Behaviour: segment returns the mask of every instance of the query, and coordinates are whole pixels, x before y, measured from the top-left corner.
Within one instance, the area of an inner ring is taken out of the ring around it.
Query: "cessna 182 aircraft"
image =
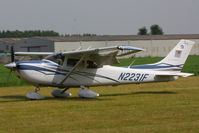
[[[186,77],[194,74],[186,73],[182,73],[181,71],[187,58],[194,43],[189,40],[180,40],[179,42],[170,52],[165,58],[157,63],[151,64],[141,65],[137,65],[122,67],[110,66],[111,64],[115,64],[119,63],[116,57],[120,57],[135,53],[143,50],[143,49],[130,46],[115,46],[83,50],[64,52],[60,53],[38,52],[16,52],[15,55],[26,55],[31,56],[35,55],[40,56],[45,56],[45,58],[41,60],[37,61],[23,61],[13,62],[4,66],[14,71],[17,77],[35,86],[36,86],[35,91],[27,93],[26,97],[30,99],[44,99],[44,96],[38,93],[39,87],[48,86],[54,87],[58,87],[60,89],[53,90],[51,94],[55,97],[66,97],[71,95],[67,90],[72,87],[79,87],[83,89],[77,94],[81,97],[86,98],[94,98],[100,95],[99,94],[88,89],[86,87],[94,86],[111,85],[116,85],[136,83],[168,81],[176,80],[179,76]]]

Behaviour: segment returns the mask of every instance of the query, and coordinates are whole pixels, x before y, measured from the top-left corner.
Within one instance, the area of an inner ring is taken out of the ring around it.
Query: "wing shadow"
[[[88,98],[74,97],[61,98],[49,97],[45,97],[44,101],[45,100],[59,100],[64,101],[62,100],[69,101],[103,101],[110,100],[112,99],[108,99],[96,98]]]
[[[176,92],[166,91],[158,91],[160,92],[154,91],[139,91],[137,92],[123,93],[109,94],[105,94],[101,95],[102,97],[111,96],[124,96],[131,95],[146,94],[153,94],[157,95],[172,94],[178,94]]]
[[[91,99],[90,97],[90,99],[88,98],[72,97],[62,98],[56,98],[52,96],[53,97],[48,96],[46,97],[44,97],[46,98],[41,100],[53,100],[68,101],[97,101],[112,100],[110,99],[94,98]],[[26,96],[20,95],[9,95],[5,96],[0,96],[1,99],[7,99],[5,100],[0,101],[0,103],[14,102],[18,102],[31,101],[39,101],[37,100],[31,100],[26,98]]]
[[[125,96],[132,95],[147,94],[162,95],[173,94],[177,94],[176,92],[166,91],[139,91],[137,92],[123,93],[107,94],[103,94],[99,96],[100,98],[96,98],[90,99],[86,98],[74,97],[60,98],[56,98],[48,96],[43,99],[44,100],[57,100],[64,101],[62,100],[67,101],[99,101],[114,100],[110,98],[106,99],[108,98],[105,99],[101,98],[101,97],[116,96]],[[1,103],[12,102],[16,102],[33,101],[38,101],[36,100],[30,100],[28,99],[24,96],[20,95],[9,95],[7,96],[0,96],[1,99],[7,99],[9,100],[1,101],[0,102]]]

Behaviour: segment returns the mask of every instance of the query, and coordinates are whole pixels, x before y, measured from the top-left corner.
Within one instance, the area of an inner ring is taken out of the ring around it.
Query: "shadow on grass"
[[[86,98],[74,97],[58,98],[47,96],[49,97],[45,97],[45,99],[42,99],[42,101],[45,100],[43,101],[48,100],[53,100],[68,101],[97,101],[112,100],[110,99],[92,98],[93,99],[89,98]],[[32,101],[39,101],[37,100],[31,100],[27,98],[25,97],[27,96],[17,95],[10,95],[6,96],[0,96],[0,99],[8,99],[4,101],[2,101],[4,100],[0,101],[0,103],[13,102],[17,102]]]
[[[49,97],[45,97],[44,101],[45,100],[57,100],[64,101],[62,100],[69,101],[103,101],[110,100],[112,99],[108,99],[96,98],[88,98],[74,97],[61,98]]]
[[[160,95],[169,94],[178,94],[176,92],[164,91],[158,91],[160,92],[156,91],[139,91],[137,92],[123,93],[109,94],[105,94],[101,95],[102,97],[109,96],[124,96],[131,95],[146,94],[155,94],[156,96],[156,94]]]
[[[99,96],[101,97],[100,98],[95,98],[91,99],[87,98],[73,97],[62,98],[58,98],[50,97],[51,96],[46,97],[41,101],[46,100],[52,100],[69,101],[105,101],[112,100],[111,98],[105,99],[101,98],[102,97],[113,96],[125,96],[132,95],[147,94],[162,95],[173,94],[177,94],[176,92],[164,91],[139,91],[137,92],[123,93],[107,94],[103,94]],[[39,101],[37,100],[30,100],[25,97],[27,96],[17,95],[10,95],[6,96],[0,96],[0,99],[8,99],[4,101],[2,101],[4,100],[0,101],[0,103],[12,102],[16,102],[33,101]]]
[[[0,101],[0,103],[9,102],[18,102],[27,101],[28,100],[25,96],[17,95],[9,95],[5,96],[0,96],[1,99],[9,99],[5,101]]]

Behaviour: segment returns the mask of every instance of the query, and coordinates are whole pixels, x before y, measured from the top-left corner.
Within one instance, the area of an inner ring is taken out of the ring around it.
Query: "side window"
[[[87,68],[97,68],[98,67],[96,62],[92,61],[87,61]]]
[[[79,60],[77,59],[68,59],[67,62],[67,66],[72,67],[74,67],[77,63]]]

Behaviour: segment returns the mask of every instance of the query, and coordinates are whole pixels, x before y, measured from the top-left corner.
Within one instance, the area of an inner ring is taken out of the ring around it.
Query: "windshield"
[[[64,60],[64,55],[63,57],[61,53],[55,53],[57,54],[53,54],[46,57],[45,59],[49,60],[56,63],[60,65],[62,65]]]

